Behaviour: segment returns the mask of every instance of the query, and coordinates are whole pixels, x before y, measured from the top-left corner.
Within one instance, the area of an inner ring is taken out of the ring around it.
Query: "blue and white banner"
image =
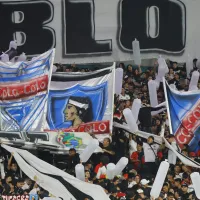
[[[171,127],[173,134],[174,134],[179,145],[181,147],[182,147],[184,143],[189,145],[191,151],[195,151],[200,149],[200,91],[179,92],[170,88],[168,84],[166,84],[167,98],[167,99],[171,121]]]
[[[31,61],[11,63],[12,62],[6,63],[0,62],[0,107],[1,111],[0,118],[0,131],[40,131],[43,129],[43,125],[45,121],[46,114],[46,106],[48,95],[49,84],[51,79],[51,73],[53,65],[54,60],[55,50],[53,49],[37,57]]]
[[[108,68],[93,72],[85,73],[57,73],[53,75],[50,87],[48,103],[47,124],[47,129],[54,130],[61,129],[67,131],[82,132],[107,133],[111,131],[112,123],[113,102],[114,70],[114,66]]]

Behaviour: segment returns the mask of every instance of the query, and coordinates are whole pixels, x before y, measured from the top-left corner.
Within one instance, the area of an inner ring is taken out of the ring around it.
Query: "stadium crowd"
[[[100,146],[104,152],[93,154],[88,163],[83,163],[85,168],[85,181],[92,184],[96,184],[101,186],[109,196],[111,200],[123,199],[132,200],[142,200],[153,199],[150,195],[151,187],[154,181],[160,162],[168,158],[169,150],[163,145],[156,144],[152,135],[148,139],[144,139],[118,128],[114,128],[110,138],[105,138]],[[120,123],[124,123],[125,119],[123,115],[123,109],[132,107],[132,103],[135,98],[139,98],[146,108],[150,103],[148,88],[148,81],[155,78],[157,70],[157,64],[153,67],[145,68],[145,71],[140,67],[134,67],[131,65],[126,66],[121,62],[117,67],[122,68],[124,72],[123,86],[121,94],[115,97],[114,121]],[[5,173],[3,177],[1,172],[0,191],[1,195],[15,195],[38,194],[40,199],[50,196],[50,194],[27,177],[21,172],[14,159],[13,156],[2,150],[1,155],[1,164],[4,165]],[[175,163],[170,165],[170,169],[168,173],[158,200],[196,200],[196,198],[190,177],[190,174],[195,171],[199,171],[199,169],[192,168],[185,165],[178,158]],[[166,110],[154,116],[147,116],[141,112],[139,115],[139,129],[156,135],[160,134],[162,124],[165,123],[165,136],[170,144],[176,141],[174,136],[169,134],[168,120]],[[177,90],[181,90],[188,91],[189,80],[186,75],[186,70],[185,66],[180,66],[175,62],[167,62],[169,69],[169,73],[165,75],[169,84],[175,84]],[[122,174],[115,176],[113,180],[109,180],[106,175],[106,167],[108,163],[117,163],[121,157],[127,157],[129,162]],[[65,171],[75,176],[75,167],[80,161],[79,155],[75,149],[70,149],[69,154],[66,158],[66,164]],[[183,154],[200,163],[200,151],[196,152],[192,152],[187,144],[181,149],[177,149]],[[159,104],[165,101],[163,87],[161,82],[157,95]],[[59,65],[56,72],[65,71],[84,71],[78,69],[73,65],[64,69]]]

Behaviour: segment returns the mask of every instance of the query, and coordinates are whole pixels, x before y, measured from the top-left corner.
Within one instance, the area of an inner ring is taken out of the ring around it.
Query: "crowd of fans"
[[[149,195],[155,178],[160,162],[168,158],[169,150],[163,145],[159,145],[154,142],[154,137],[151,136],[146,139],[130,134],[123,130],[118,128],[114,128],[110,138],[105,138],[100,146],[103,152],[94,154],[87,163],[83,163],[85,168],[85,181],[92,184],[96,184],[101,186],[109,196],[111,200],[123,199],[134,200],[155,199]],[[144,70],[140,67],[134,67],[131,65],[126,66],[121,62],[117,67],[123,68],[124,73],[124,77],[122,90],[121,94],[115,97],[114,121],[120,123],[124,123],[125,119],[122,112],[126,108],[131,108],[134,99],[139,98],[144,106],[148,108],[150,103],[148,88],[148,81],[154,79],[157,71],[157,64],[153,67],[149,67]],[[199,169],[192,168],[185,165],[178,158],[174,164],[171,163],[168,173],[158,200],[188,200],[197,200],[190,177],[190,174],[195,171],[199,171]],[[2,195],[15,195],[38,194],[41,199],[51,195],[31,180],[21,173],[12,155],[3,152],[1,165],[3,163],[5,170],[5,177],[1,177],[0,186],[0,191]],[[176,141],[174,136],[169,134],[167,114],[164,111],[154,116],[147,116],[141,113],[139,115],[139,129],[156,135],[160,134],[162,124],[165,123],[165,136],[170,144]],[[168,62],[169,72],[166,76],[167,81],[171,84],[175,84],[177,90],[188,90],[189,79],[186,75],[186,71],[185,66],[179,67],[176,62]],[[106,167],[108,163],[117,163],[121,157],[127,157],[130,161],[122,173],[109,180],[106,175]],[[78,154],[75,149],[70,149],[69,153],[66,157],[66,165],[64,170],[70,174],[75,176],[75,166],[81,162]],[[184,145],[182,149],[177,148],[183,155],[188,156],[193,160],[200,163],[200,152],[191,152],[188,145]],[[161,83],[157,95],[159,104],[165,101],[163,87]],[[73,65],[65,69],[61,66],[57,66],[57,72],[64,71],[80,71]],[[155,108],[150,107],[150,112]]]
[[[1,196],[0,197],[2,200],[5,199],[4,196],[24,196],[24,199],[29,199],[30,194],[35,195],[37,195],[40,199],[51,196],[48,191],[45,191],[44,189],[37,185],[37,183],[29,178],[21,171],[16,162],[12,153],[11,155],[3,149],[0,149],[1,150],[0,154],[1,154],[0,162],[1,160],[0,166],[1,164],[1,171],[0,188],[0,192]]]
[[[56,68],[56,72],[89,72],[97,70],[101,69],[99,68],[101,67],[96,66],[92,67],[94,66],[89,66],[85,67],[74,65],[76,64],[67,65],[63,65],[59,63],[55,63],[54,66],[56,66],[57,70]]]

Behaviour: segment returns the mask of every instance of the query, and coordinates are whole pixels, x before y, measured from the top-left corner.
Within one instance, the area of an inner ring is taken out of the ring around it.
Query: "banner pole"
[[[42,124],[40,128],[40,131],[44,131],[46,119],[47,112],[48,106],[47,108],[48,101],[48,97],[50,88],[52,73],[54,61],[55,55],[55,49],[52,49],[52,52],[51,63],[48,76],[48,82],[49,80],[48,85],[46,99],[45,105],[44,107],[44,111],[42,119]]]
[[[116,62],[114,62],[113,67],[114,72],[113,75],[113,88],[112,103],[112,113],[111,111],[112,115],[111,117],[110,128],[112,134],[113,126],[113,122],[114,108],[114,101],[115,97],[114,99],[115,91],[115,78],[116,66]]]
[[[169,105],[167,92],[166,87],[166,82],[164,81],[166,81],[164,77],[163,78],[163,85],[165,98],[167,111],[169,123],[169,126],[170,134],[173,134],[172,127],[171,122],[172,124],[171,119],[169,108]]]

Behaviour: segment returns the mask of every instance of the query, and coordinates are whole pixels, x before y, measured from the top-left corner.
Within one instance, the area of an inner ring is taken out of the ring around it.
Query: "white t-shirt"
[[[124,95],[124,97],[121,93],[119,96],[119,100],[130,100],[130,96],[127,94]]]
[[[155,162],[155,157],[156,159],[155,155],[158,155],[157,154],[159,148],[159,145],[154,143],[154,144],[151,145],[151,148],[149,144],[145,143],[143,143],[144,154],[145,162]],[[155,151],[155,154],[154,153]]]
[[[171,164],[175,165],[176,163],[177,157],[174,152],[169,149],[168,152],[168,162]],[[176,143],[176,141],[173,141],[171,144],[172,147],[176,150],[178,150]]]

